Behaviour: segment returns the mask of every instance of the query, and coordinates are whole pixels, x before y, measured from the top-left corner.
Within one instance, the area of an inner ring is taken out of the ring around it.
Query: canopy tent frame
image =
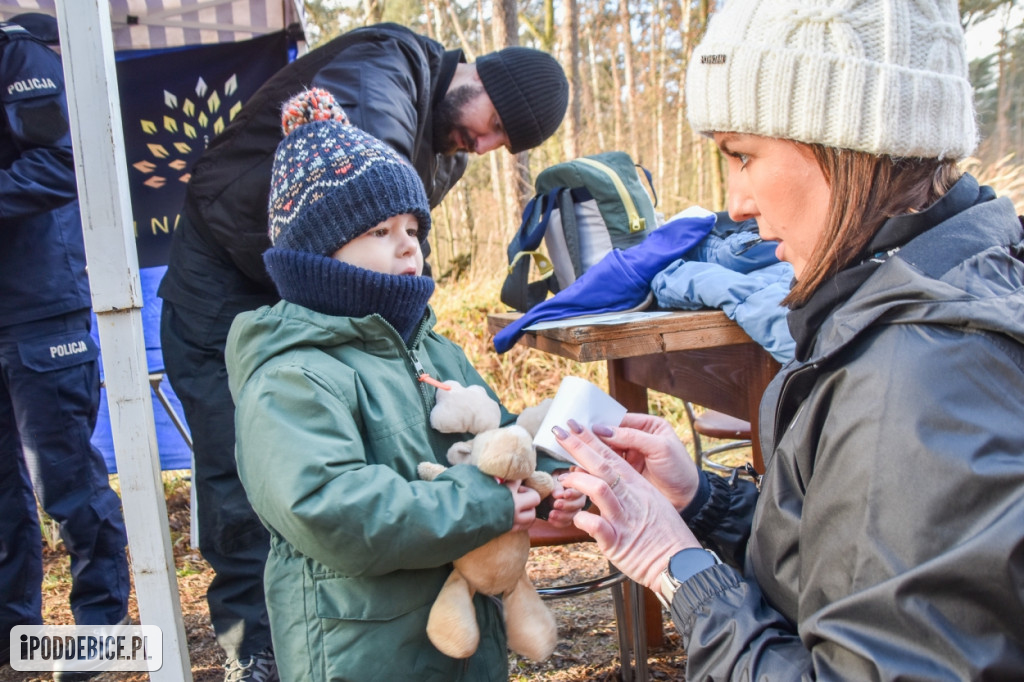
[[[113,47],[107,0],[62,0],[57,6],[77,178],[94,313],[97,317],[115,452],[141,623],[158,625],[163,637],[163,665],[150,676],[154,681],[193,680],[171,546],[148,379],[141,311],[143,302],[134,239]]]
[[[94,309],[98,320],[117,465],[141,622],[158,625],[163,635],[163,666],[150,674],[153,680],[192,680],[169,533],[146,364],[141,312],[142,298],[127,187],[127,167],[121,125],[111,29],[105,0],[79,0],[57,4],[57,17],[61,38],[79,194]]]
[[[112,27],[114,50],[155,49],[187,45],[235,42],[282,30],[293,25],[303,26],[302,0],[107,0],[105,13]],[[5,20],[24,12],[41,12],[55,16],[57,4],[66,4],[65,0],[0,0],[0,20]]]
[[[162,668],[149,673],[156,682],[192,682],[192,674],[171,545],[154,420],[141,311],[143,302],[128,185],[127,166],[114,54],[116,26],[165,26],[181,29],[201,28],[199,39],[182,43],[225,42],[223,31],[256,35],[284,29],[301,14],[301,0],[253,0],[263,5],[281,2],[282,25],[256,29],[231,22],[210,22],[180,19],[189,13],[228,5],[237,6],[241,0],[205,0],[143,15],[111,14],[113,5],[148,6],[143,0],[14,0],[0,0],[0,19],[31,10],[56,15],[60,35],[79,196],[93,305],[100,339],[113,442],[141,623],[159,626],[163,640]]]

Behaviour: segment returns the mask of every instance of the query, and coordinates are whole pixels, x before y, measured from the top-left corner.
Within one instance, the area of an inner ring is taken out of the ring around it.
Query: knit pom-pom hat
[[[406,213],[416,216],[420,229],[419,239],[425,240],[430,228],[429,204],[421,181],[412,166],[388,145],[353,125],[330,93],[322,89],[310,89],[293,97],[282,108],[282,128],[286,136],[278,145],[273,164],[268,209],[270,238],[274,247],[329,256],[346,243],[389,218]]]
[[[393,216],[409,213],[417,217],[422,241],[430,228],[429,206],[422,183],[413,168],[388,145],[350,124],[346,115],[327,90],[313,89],[295,96],[283,108],[282,127],[287,136],[278,146],[273,166],[269,206],[269,232],[273,246],[263,254],[267,270],[283,299],[327,315],[360,318],[379,314],[409,343],[423,319],[435,284],[429,277],[380,273],[331,258],[341,246]]]
[[[706,34],[693,53],[685,80],[688,116],[692,129],[701,133],[722,132],[747,133],[897,157],[959,160],[973,152],[977,142],[972,86],[969,81],[963,34],[956,0],[729,0],[710,20]]]

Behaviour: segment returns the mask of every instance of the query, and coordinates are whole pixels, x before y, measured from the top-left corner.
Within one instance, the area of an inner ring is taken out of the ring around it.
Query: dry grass
[[[994,163],[983,167],[980,160],[972,157],[965,160],[960,164],[965,171],[971,173],[983,185],[992,186],[998,195],[1008,197],[1013,203],[1018,214],[1024,215],[1024,163],[1014,163],[1014,155],[1010,154]]]

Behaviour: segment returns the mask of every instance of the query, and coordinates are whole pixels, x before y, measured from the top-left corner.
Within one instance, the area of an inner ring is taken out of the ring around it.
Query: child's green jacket
[[[275,653],[283,680],[483,681],[507,679],[507,651],[499,604],[477,594],[476,604],[482,635],[477,653],[469,660],[450,659],[436,650],[426,636],[427,614],[455,559],[511,528],[514,505],[510,491],[471,466],[455,466],[432,482],[418,481],[416,466],[424,460],[448,464],[444,454],[453,443],[471,438],[471,434],[440,434],[428,425],[436,388],[417,380],[420,372],[466,385],[486,385],[458,346],[432,331],[435,317],[429,310],[408,347],[382,317],[349,318],[324,315],[285,301],[236,317],[227,341],[226,358],[236,409],[238,471],[251,503],[272,536],[265,582]],[[515,418],[502,408],[504,424]]]

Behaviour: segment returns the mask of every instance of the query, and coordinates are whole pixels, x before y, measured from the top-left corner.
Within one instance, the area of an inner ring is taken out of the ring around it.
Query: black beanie
[[[560,125],[568,105],[569,86],[563,69],[551,55],[538,50],[522,47],[509,47],[483,56],[475,61],[478,75],[500,118],[509,138],[512,153],[518,153],[538,146],[555,132]]]

